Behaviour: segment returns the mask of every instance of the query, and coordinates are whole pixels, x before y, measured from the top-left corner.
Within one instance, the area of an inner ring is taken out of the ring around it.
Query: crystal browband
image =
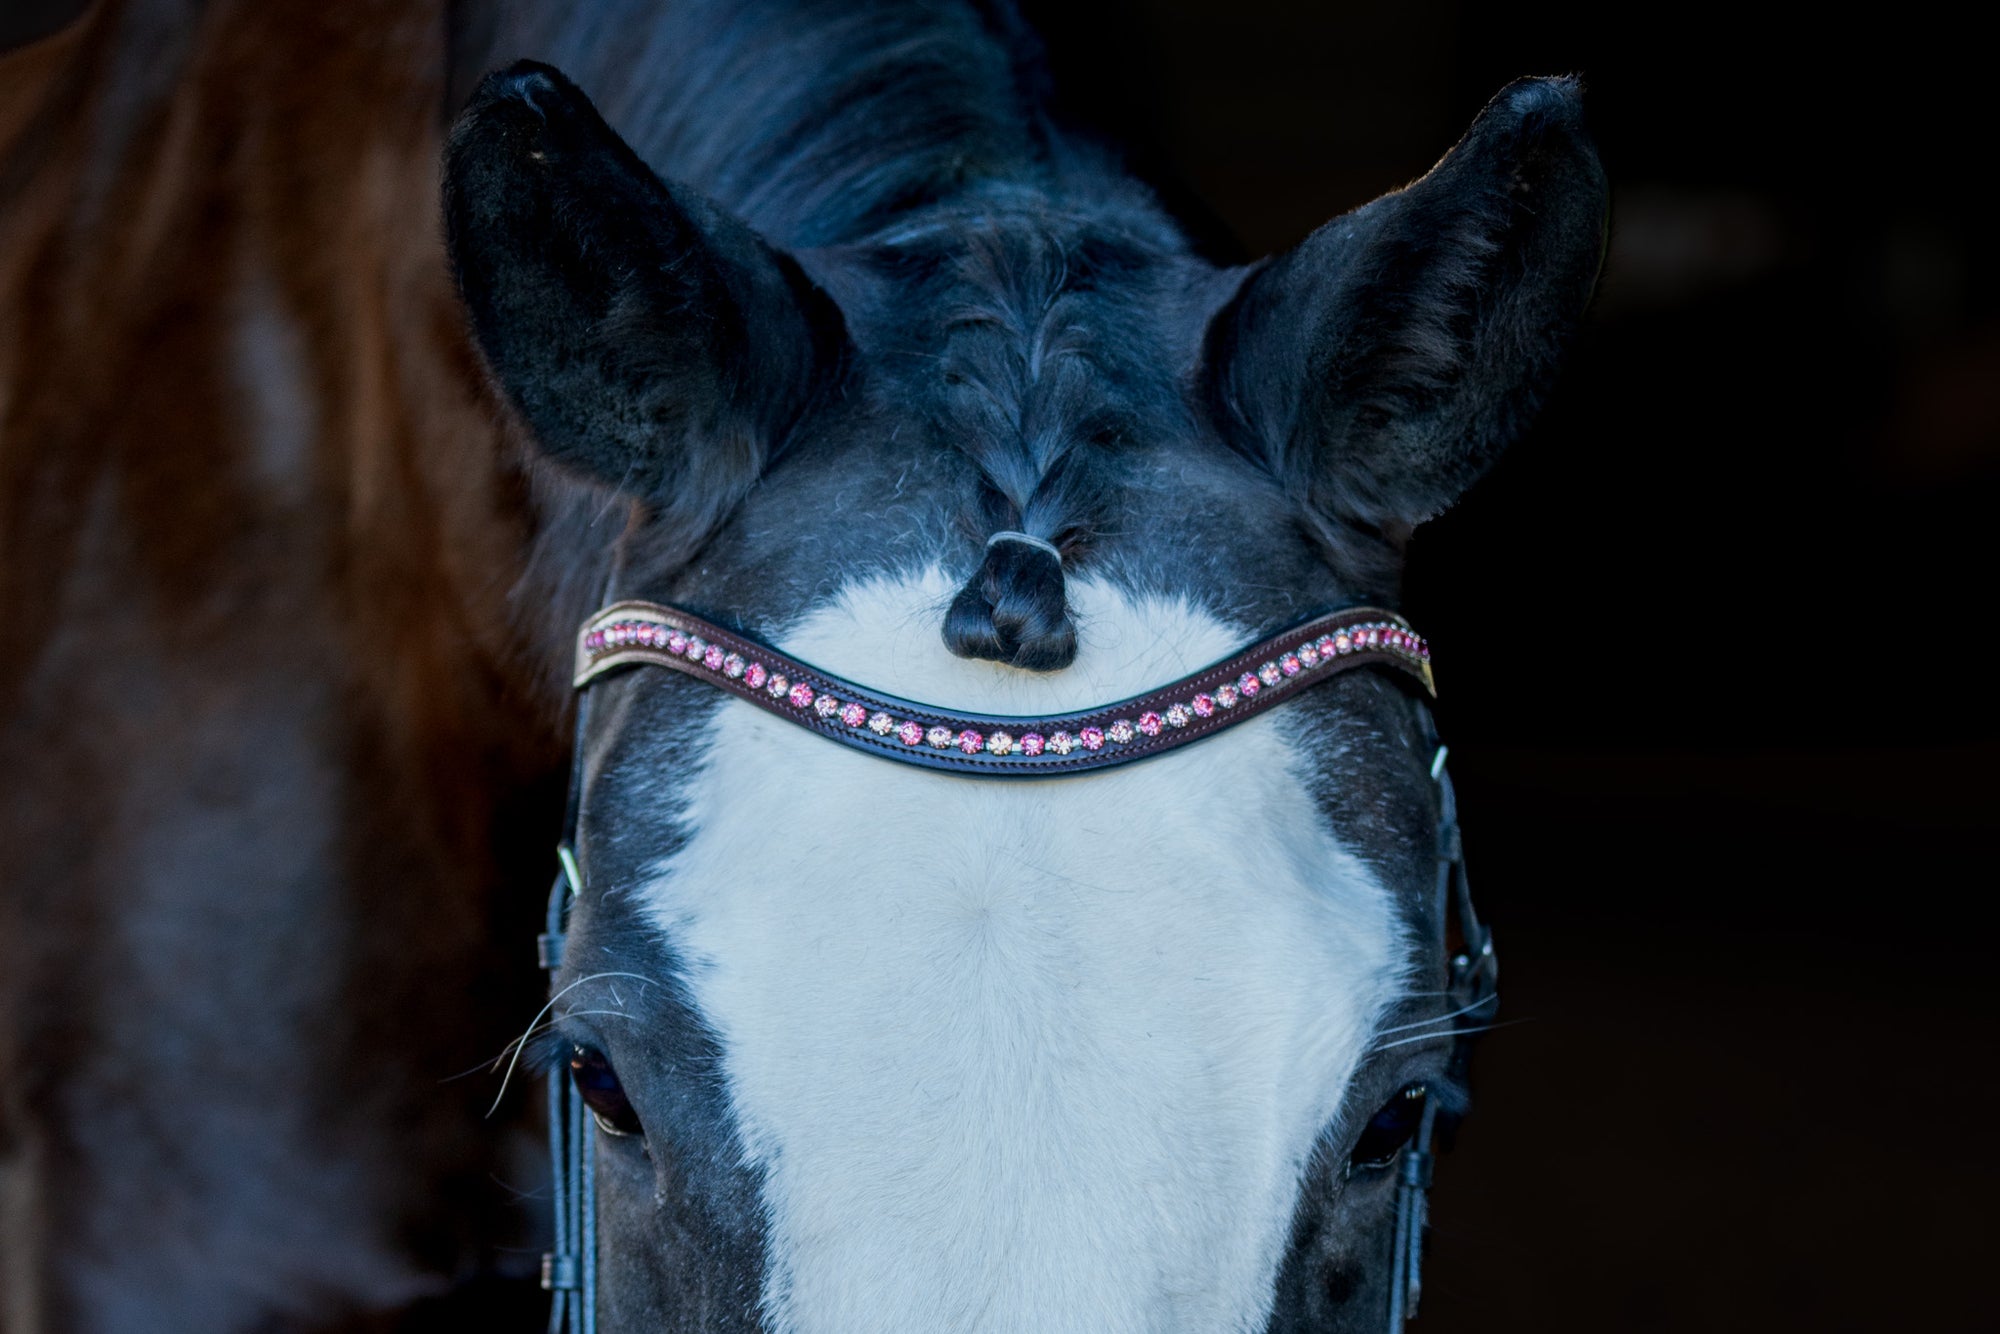
[[[574,683],[579,689],[606,672],[629,665],[663,665],[709,683],[822,736],[901,762],[983,776],[1051,776],[1106,767],[1159,754],[1243,720],[1307,687],[1358,666],[1387,665],[1411,675],[1434,695],[1429,646],[1400,617],[1364,607],[1333,613],[1286,631],[1158,690],[1101,707],[1059,715],[1011,716],[969,714],[898,699],[833,676],[673,607],[628,600],[604,608],[587,621],[578,635]]]

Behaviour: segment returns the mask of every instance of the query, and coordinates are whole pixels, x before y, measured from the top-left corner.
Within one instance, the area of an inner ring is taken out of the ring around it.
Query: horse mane
[[[655,7],[644,0],[612,0],[585,15],[536,6],[506,17],[459,58],[483,70],[524,55],[556,65],[577,82],[638,154],[661,175],[694,186],[787,250],[850,244],[924,209],[983,196],[1062,198],[1071,208],[1142,205],[1101,147],[1055,119],[1045,50],[1009,0],[938,3],[910,0],[733,5],[714,0]]]

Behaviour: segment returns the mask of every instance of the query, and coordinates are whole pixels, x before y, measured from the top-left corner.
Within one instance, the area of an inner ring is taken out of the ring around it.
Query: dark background
[[[1124,1],[1035,7],[1076,111],[1129,139],[1168,191],[1198,197],[1249,253],[1264,253],[1429,168],[1497,89],[1522,74],[1581,73],[1615,196],[1608,268],[1569,370],[1537,428],[1458,509],[1420,532],[1408,581],[1410,615],[1438,644],[1442,698],[1477,895],[1502,947],[1504,1028],[1478,1053],[1475,1114],[1440,1167],[1421,1330],[1988,1329],[1995,1162],[1984,1121],[1991,1103],[1994,704],[1983,654],[2000,444],[2000,316],[1989,210],[1993,119],[1971,36],[1935,15],[1893,6],[1851,24],[1730,7]]]

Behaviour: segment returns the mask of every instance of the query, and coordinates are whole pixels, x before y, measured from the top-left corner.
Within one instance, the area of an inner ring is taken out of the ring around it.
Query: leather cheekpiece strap
[[[1359,608],[1328,614],[1290,629],[1152,692],[1087,710],[1055,715],[1011,716],[962,713],[883,694],[813,667],[674,607],[627,600],[605,607],[586,622],[578,636],[574,683],[579,689],[608,672],[634,665],[665,666],[699,679],[809,731],[882,758],[939,771],[984,777],[1050,777],[1092,771],[1166,753],[1258,714],[1312,685],[1361,666],[1389,666],[1412,677],[1434,695],[1428,648],[1400,617],[1378,609]]]

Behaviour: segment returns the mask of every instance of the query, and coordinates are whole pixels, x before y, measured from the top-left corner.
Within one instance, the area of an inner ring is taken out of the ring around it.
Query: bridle
[[[968,714],[892,697],[820,670],[675,607],[625,600],[602,608],[578,631],[573,685],[579,692],[565,828],[537,956],[551,977],[561,965],[570,913],[585,884],[576,856],[590,683],[609,672],[634,665],[661,666],[694,677],[819,736],[890,761],[963,776],[1019,780],[1059,778],[1151,758],[1252,718],[1310,687],[1355,668],[1384,665],[1415,679],[1429,696],[1436,694],[1428,645],[1395,614],[1365,607],[1335,612],[1294,627],[1159,689],[1108,705],[1059,715],[1009,716]],[[542,1258],[542,1286],[552,1293],[550,1334],[596,1334],[595,1134],[581,1092],[556,1068],[547,1089],[553,1205],[553,1249]],[[1426,710],[1426,739],[1433,749],[1430,772],[1439,789],[1436,918],[1455,1032],[1489,1023],[1497,1007],[1497,960],[1490,933],[1474,912],[1461,849],[1455,795]],[[1388,1327],[1392,1334],[1417,1315],[1436,1107],[1428,1099],[1416,1133],[1402,1151],[1394,1224]],[[1449,946],[1455,921],[1460,945]]]

